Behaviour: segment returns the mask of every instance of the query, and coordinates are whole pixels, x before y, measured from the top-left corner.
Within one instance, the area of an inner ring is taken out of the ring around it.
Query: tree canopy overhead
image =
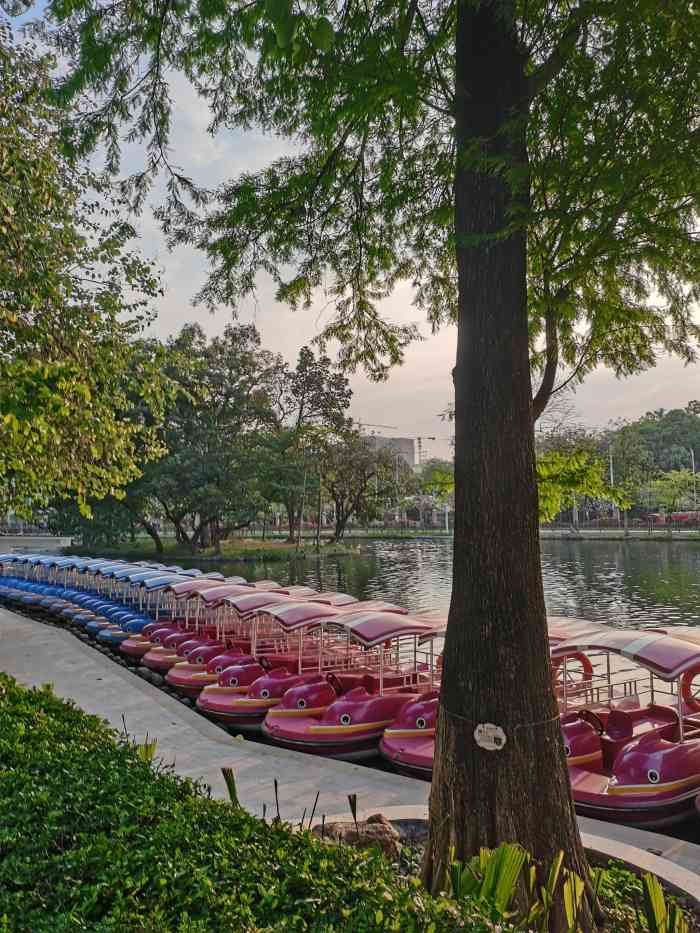
[[[147,144],[148,161],[127,187],[140,204],[156,171],[170,172],[169,197],[160,214],[173,243],[193,242],[209,254],[212,272],[198,297],[211,304],[236,303],[254,288],[257,273],[264,269],[278,281],[278,297],[295,305],[311,301],[315,288],[328,288],[337,311],[321,338],[338,340],[344,362],[383,377],[417,331],[383,319],[379,303],[402,279],[414,285],[416,302],[435,326],[456,318],[456,273],[453,219],[455,152],[454,125],[455,1],[393,0],[374,5],[292,0],[154,2],[139,4],[52,0],[50,37],[73,64],[56,86],[56,99],[73,107],[65,132],[78,153],[88,152],[105,140],[110,170],[118,170],[122,138]],[[513,183],[527,173],[530,203],[511,222],[526,224],[528,233],[528,294],[533,362],[544,373],[534,412],[544,408],[562,367],[576,381],[603,361],[622,376],[652,365],[660,348],[693,360],[698,330],[691,313],[700,281],[697,221],[699,183],[697,6],[684,0],[631,4],[610,0],[533,3],[504,3],[516,23],[531,104],[527,124],[528,164],[508,168]],[[294,140],[297,153],[211,189],[175,168],[168,153],[174,103],[169,82],[173,70],[183,71],[211,110],[211,129],[258,126]]]

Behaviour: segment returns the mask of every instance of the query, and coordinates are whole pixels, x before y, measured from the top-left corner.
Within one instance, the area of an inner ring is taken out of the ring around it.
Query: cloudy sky
[[[367,425],[390,425],[392,429],[374,428],[378,434],[423,436],[426,454],[448,455],[450,426],[439,417],[452,398],[450,373],[456,348],[456,329],[450,328],[433,337],[412,303],[411,289],[406,285],[383,304],[386,316],[398,322],[418,322],[427,338],[408,350],[404,366],[395,370],[386,383],[374,384],[361,375],[353,376],[353,416]],[[206,133],[208,113],[183,79],[174,79],[173,96],[176,107],[172,145],[173,161],[196,181],[210,186],[243,170],[255,170],[284,152],[282,142],[256,134],[227,133],[213,138]],[[593,426],[603,426],[611,419],[634,418],[651,409],[684,406],[690,398],[700,398],[700,366],[684,367],[679,360],[663,358],[656,369],[621,382],[603,368],[590,376],[572,399],[580,421]],[[222,329],[232,316],[225,307],[214,314],[191,305],[191,300],[206,276],[206,260],[192,248],[182,248],[169,254],[153,217],[147,212],[138,220],[144,254],[156,259],[162,268],[166,292],[161,302],[156,330],[162,336],[172,333],[187,321],[198,320],[210,335]],[[288,308],[275,302],[271,283],[261,278],[257,297],[239,308],[239,320],[255,322],[260,331],[264,345],[293,361],[300,347],[312,340],[322,327],[322,303],[308,312],[291,312]],[[125,169],[140,167],[140,154],[131,150],[125,157]],[[157,205],[158,195],[155,191],[151,202]]]

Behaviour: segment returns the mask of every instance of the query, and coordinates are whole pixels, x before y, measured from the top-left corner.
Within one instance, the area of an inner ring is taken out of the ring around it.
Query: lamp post
[[[693,494],[694,510],[698,511],[697,510],[697,482],[694,450],[692,447],[688,449],[690,454],[691,462],[691,466],[693,478]]]

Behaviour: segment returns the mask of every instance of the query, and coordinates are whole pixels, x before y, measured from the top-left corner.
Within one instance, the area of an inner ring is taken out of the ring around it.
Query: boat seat
[[[612,709],[608,716],[605,734],[600,737],[603,750],[603,767],[612,770],[617,755],[631,740],[653,734],[670,741],[678,740],[679,734],[679,721],[677,712],[670,707],[651,705],[637,709]]]

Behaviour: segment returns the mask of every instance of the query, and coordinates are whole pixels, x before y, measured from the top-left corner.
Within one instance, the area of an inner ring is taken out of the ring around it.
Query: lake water
[[[641,626],[645,624],[700,624],[700,542],[624,541],[577,541],[546,539],[542,541],[542,560],[547,607],[551,614],[567,615],[620,625]],[[452,568],[452,541],[446,538],[363,542],[360,557],[312,557],[292,562],[272,562],[268,564],[223,564],[216,567],[227,574],[239,574],[248,578],[271,578],[284,583],[304,583],[317,589],[349,592],[359,598],[382,598],[413,609],[446,608],[449,604]]]

